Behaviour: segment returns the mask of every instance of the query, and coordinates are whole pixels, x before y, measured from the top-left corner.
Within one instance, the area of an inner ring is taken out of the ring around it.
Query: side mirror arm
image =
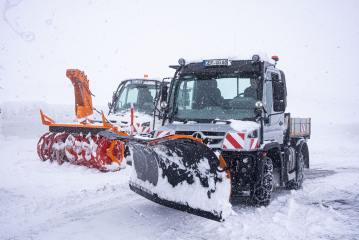
[[[273,113],[268,115],[267,117],[270,117],[274,115],[284,114],[286,112],[283,111],[281,112]]]

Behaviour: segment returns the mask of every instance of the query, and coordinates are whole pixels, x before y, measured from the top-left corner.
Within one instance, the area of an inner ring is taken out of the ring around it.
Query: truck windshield
[[[205,76],[187,75],[179,78],[177,86],[175,90],[174,99],[172,99],[173,115],[176,120],[212,120],[217,119],[221,120],[236,119],[242,120],[245,119],[250,119],[255,117],[255,103],[258,99],[257,92],[257,78],[247,78],[228,76]]]
[[[127,84],[122,88],[121,88],[114,104],[114,113],[118,113],[127,110],[131,108],[131,104],[133,104],[136,111],[143,112],[148,114],[152,114],[154,109],[154,105],[153,101],[156,95],[156,86],[147,84]]]

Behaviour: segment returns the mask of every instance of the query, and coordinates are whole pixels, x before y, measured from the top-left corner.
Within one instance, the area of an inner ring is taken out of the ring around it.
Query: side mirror
[[[273,98],[273,110],[276,112],[284,112],[286,108],[286,88],[285,81],[279,79],[279,75],[273,73],[272,78]]]
[[[282,81],[274,81],[272,82],[273,86],[273,110],[276,112],[284,112],[286,107],[286,97],[284,87],[285,89],[285,87]]]
[[[286,104],[285,104],[284,100],[274,100],[273,105],[273,110],[276,112],[284,112],[286,108]]]
[[[275,73],[272,73],[271,75],[272,81],[279,81],[279,75]]]
[[[161,87],[161,91],[160,96],[161,106],[162,104],[162,102],[167,100],[168,93],[168,89],[167,85],[163,84]]]
[[[108,102],[108,106],[109,110],[111,109],[112,105],[112,103],[110,102]]]

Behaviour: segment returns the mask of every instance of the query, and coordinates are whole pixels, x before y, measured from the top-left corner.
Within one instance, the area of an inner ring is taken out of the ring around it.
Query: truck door
[[[284,113],[279,112],[274,110],[273,105],[275,100],[274,97],[274,89],[277,87],[272,84],[276,81],[281,80],[281,76],[280,72],[276,69],[268,69],[265,75],[265,79],[263,97],[263,103],[267,112],[268,118],[264,125],[264,140],[273,141],[277,142],[282,145],[284,137]]]

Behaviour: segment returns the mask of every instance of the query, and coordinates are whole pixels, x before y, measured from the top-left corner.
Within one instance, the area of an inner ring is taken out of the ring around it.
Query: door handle
[[[283,124],[282,120],[281,122],[280,120],[279,125],[282,126]]]

